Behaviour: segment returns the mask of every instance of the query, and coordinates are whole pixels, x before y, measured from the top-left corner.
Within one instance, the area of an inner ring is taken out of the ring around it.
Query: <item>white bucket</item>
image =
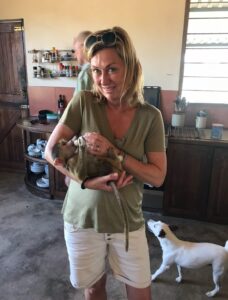
[[[182,127],[184,126],[185,118],[185,113],[173,113],[172,116],[171,125],[174,127]]]
[[[197,116],[196,119],[196,128],[201,129],[206,128],[207,117],[199,116]]]

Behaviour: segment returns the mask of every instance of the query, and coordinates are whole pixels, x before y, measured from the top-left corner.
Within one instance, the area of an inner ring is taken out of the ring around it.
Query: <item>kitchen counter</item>
[[[169,140],[175,139],[194,142],[205,143],[211,143],[219,145],[227,145],[228,143],[228,129],[223,129],[223,132],[222,139],[215,139],[211,138],[211,129],[198,129],[194,127],[173,127],[169,125],[166,129],[166,138]]]
[[[17,126],[25,130],[27,130],[31,132],[42,133],[52,133],[53,130],[57,124],[57,122],[55,121],[39,121],[38,118],[32,117],[28,119],[21,119],[17,122]]]

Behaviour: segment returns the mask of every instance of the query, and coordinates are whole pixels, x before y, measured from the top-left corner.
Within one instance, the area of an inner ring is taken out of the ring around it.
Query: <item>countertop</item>
[[[168,143],[168,139],[188,140],[208,143],[208,142],[212,143],[223,144],[228,144],[228,129],[223,129],[222,139],[211,139],[211,129],[198,129],[194,127],[173,127],[169,124],[166,128],[166,142]],[[30,118],[28,119],[21,119],[17,122],[17,126],[23,129],[34,132],[38,132],[43,133],[41,132],[51,133],[58,122],[50,120],[41,122],[36,118]]]
[[[168,138],[183,139],[199,140],[204,141],[218,142],[225,143],[223,142],[228,143],[228,129],[223,129],[222,138],[220,139],[215,139],[211,138],[211,129],[198,129],[194,127],[177,127],[167,126],[166,129],[166,135]]]
[[[57,124],[57,121],[50,120],[46,121],[39,121],[38,118],[32,117],[28,119],[21,119],[17,122],[17,126],[25,130],[32,131],[30,132],[45,133],[52,133],[53,130]]]

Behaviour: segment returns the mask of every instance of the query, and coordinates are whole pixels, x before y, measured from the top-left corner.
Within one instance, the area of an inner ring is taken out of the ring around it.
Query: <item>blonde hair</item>
[[[86,41],[86,38],[93,32],[89,31],[80,31],[82,32],[78,33],[78,35],[74,37],[73,41],[73,45],[77,42],[81,42],[83,46],[85,39]]]
[[[109,31],[115,32],[116,36],[116,43],[109,45],[107,45],[99,41],[91,45],[89,49],[85,48],[88,61],[90,62],[93,56],[99,51],[106,48],[111,48],[115,49],[117,53],[123,62],[124,63],[126,72],[125,73],[123,88],[123,92],[121,97],[121,101],[126,101],[130,106],[134,106],[144,103],[143,92],[143,83],[142,68],[140,63],[137,57],[135,49],[131,40],[127,32],[123,28],[119,27],[114,27],[111,29],[107,29],[94,32],[92,35],[98,36],[103,34]],[[104,97],[94,84],[93,91],[96,93],[100,100],[104,99]],[[84,44],[86,46],[86,39]]]

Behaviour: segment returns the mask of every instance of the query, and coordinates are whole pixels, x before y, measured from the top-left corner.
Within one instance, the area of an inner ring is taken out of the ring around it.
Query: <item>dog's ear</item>
[[[163,238],[167,235],[166,234],[164,230],[162,228],[160,232],[158,235],[158,237]]]
[[[169,225],[170,230],[172,231],[176,231],[178,228],[178,226],[176,225]]]

